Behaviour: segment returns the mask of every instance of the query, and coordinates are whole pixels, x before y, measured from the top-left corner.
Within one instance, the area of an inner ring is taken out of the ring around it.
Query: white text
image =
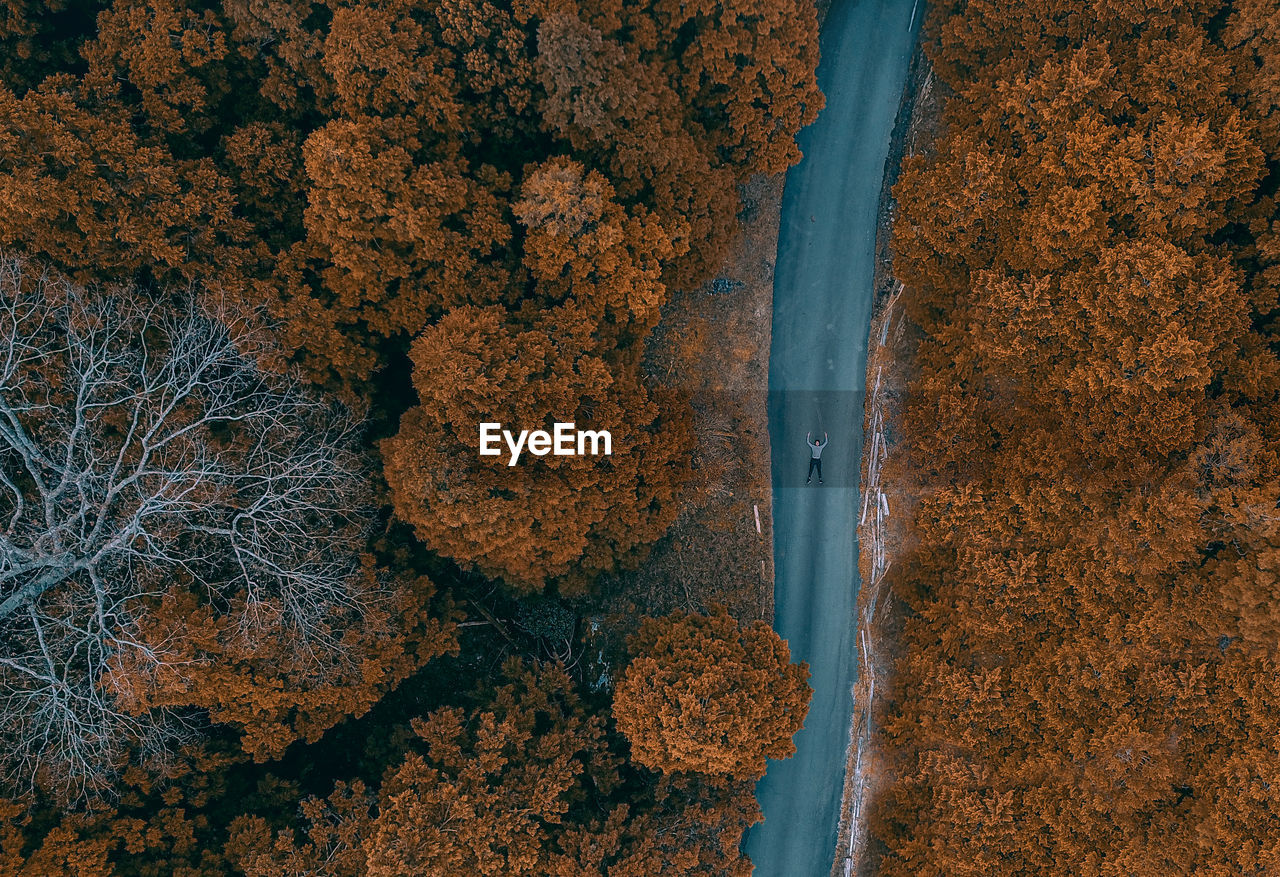
[[[611,455],[611,433],[606,430],[577,430],[574,422],[556,422],[551,433],[544,430],[523,430],[516,434],[509,430],[503,429],[501,424],[486,422],[479,425],[480,442],[479,447],[481,456],[496,456],[502,453],[500,438],[505,443],[510,455],[507,466],[515,466],[523,450],[537,456],[544,456],[549,453],[555,456]]]

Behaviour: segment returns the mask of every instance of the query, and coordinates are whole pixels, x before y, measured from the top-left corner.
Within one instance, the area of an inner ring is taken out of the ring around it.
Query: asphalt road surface
[[[817,121],[798,136],[805,157],[786,177],[775,280],[769,399],[775,552],[775,629],[789,642],[793,659],[809,661],[814,697],[793,758],[772,763],[757,790],[766,821],[750,830],[743,844],[760,877],[828,877],[838,853],[835,849],[856,676],[855,609],[859,585],[855,537],[867,344],[873,294],[873,266],[878,201],[892,129],[905,83],[914,36],[924,9],[914,0],[835,0],[822,28],[818,79],[827,103]],[[807,432],[831,434],[822,458],[825,484],[804,485],[808,456],[805,437]]]

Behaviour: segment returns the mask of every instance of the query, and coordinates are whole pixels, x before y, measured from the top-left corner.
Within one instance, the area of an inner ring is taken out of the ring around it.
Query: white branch
[[[229,329],[190,300],[180,309],[148,305],[137,289],[85,290],[0,253],[0,624],[0,768],[9,779],[27,783],[50,776],[66,795],[89,794],[108,777],[126,744],[162,748],[167,735],[187,733],[189,722],[175,712],[127,710],[103,682],[115,662],[128,655],[136,666],[182,670],[192,663],[177,643],[148,641],[145,613],[161,588],[186,587],[222,611],[246,607],[230,627],[244,637],[276,635],[258,620],[269,617],[295,635],[302,658],[333,668],[345,661],[335,621],[362,613],[383,593],[364,585],[358,556],[373,514],[367,465],[356,450],[360,424],[350,413],[308,392],[297,378],[268,375],[238,349]]]

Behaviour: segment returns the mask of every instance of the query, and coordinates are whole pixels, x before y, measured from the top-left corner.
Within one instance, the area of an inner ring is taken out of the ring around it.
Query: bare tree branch
[[[12,782],[52,785],[71,797],[93,794],[107,784],[125,748],[143,742],[155,752],[189,732],[189,720],[171,711],[129,709],[104,681],[114,665],[174,667],[186,660],[172,643],[148,642],[142,623],[165,591],[180,586],[223,613],[239,606],[235,624],[247,643],[284,625],[319,676],[344,658],[334,614],[361,613],[377,595],[361,584],[360,549],[372,518],[367,463],[358,453],[358,418],[306,389],[295,377],[269,374],[257,367],[253,340],[235,336],[189,292],[175,297],[177,306],[150,304],[133,289],[87,290],[0,253],[0,741],[0,768]]]

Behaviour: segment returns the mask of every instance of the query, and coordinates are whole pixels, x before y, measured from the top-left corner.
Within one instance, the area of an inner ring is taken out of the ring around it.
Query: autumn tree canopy
[[[40,259],[78,281],[186,283],[216,277],[222,291],[265,313],[282,355],[349,401],[368,401],[415,341],[459,308],[501,309],[517,331],[537,330],[548,309],[572,306],[573,357],[606,358],[619,396],[616,427],[631,447],[662,443],[649,400],[661,395],[639,369],[643,345],[672,289],[697,287],[718,269],[735,228],[738,184],[756,173],[779,173],[800,157],[793,136],[823,104],[816,86],[816,14],[808,0],[777,0],[769,4],[499,5],[461,0],[227,2],[215,8],[182,0],[122,0],[106,5],[75,48],[76,64],[26,3],[7,3],[0,15],[0,36],[22,57],[53,65],[45,79],[0,68],[0,245]],[[630,454],[609,496],[586,470],[562,473],[561,487],[590,497],[548,559],[508,576],[523,589],[577,567],[585,579],[658,536],[669,520],[680,469],[651,448]],[[426,488],[411,488],[400,473],[397,506],[433,549],[471,566],[479,550],[430,533],[453,529],[457,517]],[[398,447],[403,467],[434,472],[437,463],[421,434],[458,426],[432,418],[424,396]],[[534,519],[523,542],[506,542],[518,554],[540,553]],[[601,515],[633,530],[629,538],[606,532]],[[510,568],[499,546],[485,570]],[[537,517],[517,505],[518,520]],[[667,439],[676,455],[688,445]]]
[[[658,619],[646,619],[629,644],[633,656],[614,696],[613,713],[619,729],[630,741],[633,760],[659,772],[690,771],[752,780],[764,776],[767,758],[782,759],[796,751],[792,739],[803,723],[810,697],[807,663],[792,664],[786,643],[768,626],[758,621],[742,628],[721,606],[711,615],[680,613]]]
[[[431,547],[525,591],[541,590],[549,579],[560,579],[563,589],[580,591],[593,574],[612,567],[661,535],[676,514],[679,490],[689,471],[690,428],[673,395],[646,390],[634,364],[599,348],[591,337],[593,324],[574,303],[547,311],[526,329],[498,309],[456,308],[413,344],[414,381],[421,404],[404,415],[399,434],[383,444],[386,472],[398,513]],[[513,468],[504,456],[479,456],[479,422],[497,422],[521,429],[552,429],[555,422],[572,422],[582,429],[611,430],[611,456],[524,456]],[[508,393],[510,386],[521,386],[521,394]]]
[[[1207,1],[1182,4],[957,2],[932,7],[925,44],[949,100],[936,144],[907,162],[895,191],[894,257],[915,339],[893,475],[920,497],[889,579],[898,616],[895,671],[878,738],[892,775],[871,813],[879,874],[1262,873],[1280,867],[1280,827],[1261,790],[1272,781],[1278,703],[1272,682],[1278,585],[1273,571],[1280,378],[1272,321],[1278,299],[1273,244],[1276,147],[1268,66],[1280,22],[1271,8]]]

